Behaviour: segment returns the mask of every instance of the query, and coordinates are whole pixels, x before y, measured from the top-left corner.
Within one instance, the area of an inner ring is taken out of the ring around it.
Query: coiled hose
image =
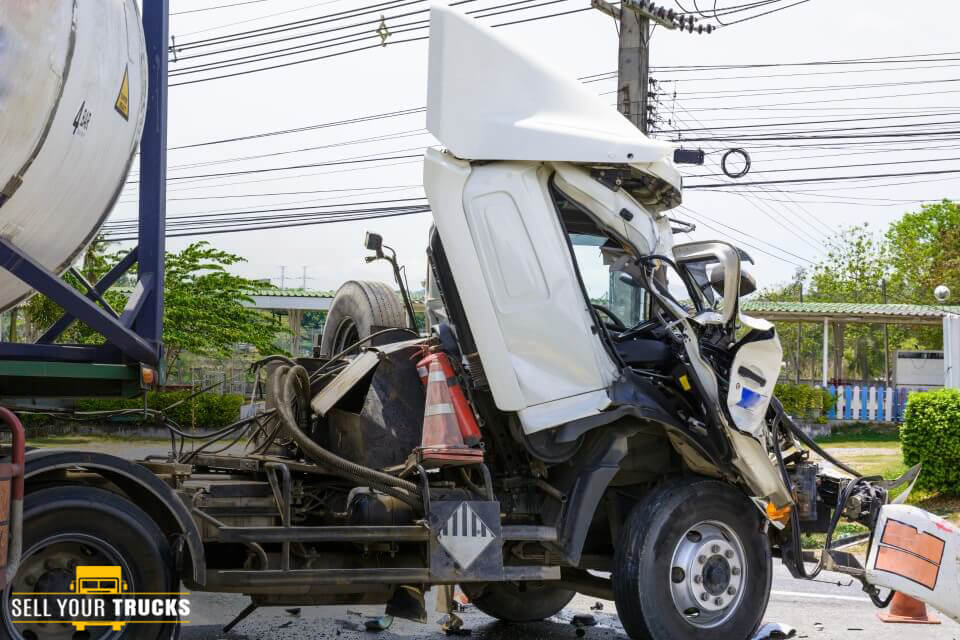
[[[277,409],[287,432],[300,448],[306,457],[338,476],[397,498],[419,510],[423,510],[423,502],[420,496],[420,488],[414,483],[347,460],[322,447],[301,430],[293,410],[295,400],[299,397],[304,407],[309,406],[310,394],[310,382],[309,375],[305,368],[299,365],[280,365],[273,371],[268,383],[276,400]]]

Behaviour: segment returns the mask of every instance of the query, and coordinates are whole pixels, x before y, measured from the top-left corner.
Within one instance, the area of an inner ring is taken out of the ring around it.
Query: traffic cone
[[[481,444],[482,436],[478,424],[464,392],[457,380],[453,367],[448,356],[442,352],[436,352],[428,356],[417,363],[417,369],[423,385],[427,387],[430,364],[434,362],[438,362],[446,379],[447,386],[451,396],[454,413],[464,444],[471,447]]]
[[[483,450],[472,449],[465,444],[456,415],[453,398],[440,359],[434,354],[417,365],[428,364],[425,410],[421,446],[417,453],[422,464],[433,466],[443,466],[451,464],[473,464],[483,462]]]
[[[900,592],[895,592],[889,610],[885,612],[878,612],[878,616],[881,621],[888,623],[931,624],[941,624],[940,620],[928,613],[925,603]]]

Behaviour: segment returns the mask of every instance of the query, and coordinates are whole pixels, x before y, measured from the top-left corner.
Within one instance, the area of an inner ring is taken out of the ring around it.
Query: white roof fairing
[[[650,139],[613,108],[577,81],[563,75],[541,59],[537,52],[524,48],[456,10],[445,6],[433,6],[431,10],[427,123],[428,130],[455,156],[471,160],[514,160],[645,165],[671,163],[673,145]]]

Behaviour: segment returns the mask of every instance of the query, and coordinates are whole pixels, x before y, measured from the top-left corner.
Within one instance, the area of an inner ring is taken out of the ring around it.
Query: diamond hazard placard
[[[452,501],[432,501],[430,505],[430,525],[432,533],[430,570],[433,579],[442,582],[451,581],[462,582],[495,580],[503,578],[502,537],[500,521],[499,503],[492,501]]]
[[[459,567],[466,569],[470,567],[476,559],[496,538],[484,522],[467,503],[463,501],[447,520],[438,535],[438,541],[456,562]]]

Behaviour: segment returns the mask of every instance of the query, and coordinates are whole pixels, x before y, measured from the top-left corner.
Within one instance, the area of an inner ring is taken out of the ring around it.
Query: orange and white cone
[[[895,593],[888,611],[877,613],[879,619],[887,623],[926,624],[942,624],[939,619],[929,614],[925,603],[902,593]]]
[[[457,418],[452,396],[448,386],[447,377],[440,362],[436,359],[431,359],[428,365],[425,408],[421,446],[419,456],[421,460],[437,466],[445,464],[470,464],[482,462],[483,456],[482,450],[470,448],[465,444]]]

